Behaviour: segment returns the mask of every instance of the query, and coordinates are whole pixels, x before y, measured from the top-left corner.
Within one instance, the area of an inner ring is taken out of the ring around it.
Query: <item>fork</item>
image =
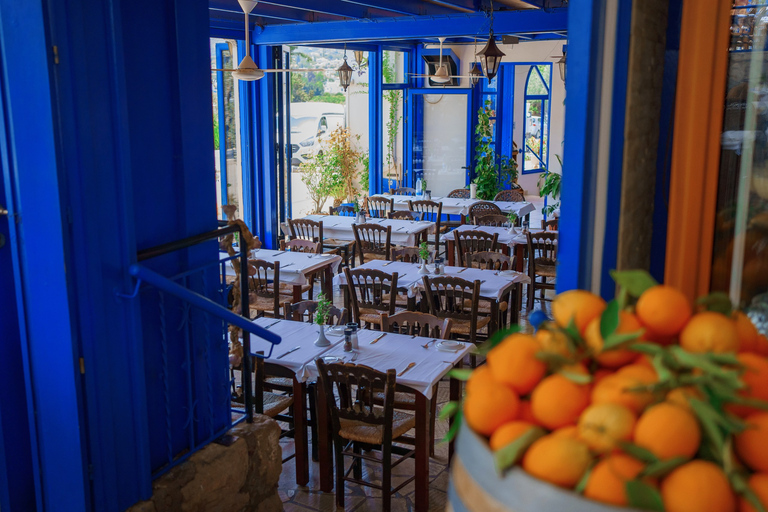
[[[423,348],[428,349],[430,343],[436,342],[437,340],[435,339],[433,339],[422,345]]]

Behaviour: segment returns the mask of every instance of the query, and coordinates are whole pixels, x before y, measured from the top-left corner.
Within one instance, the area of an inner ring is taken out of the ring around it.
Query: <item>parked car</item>
[[[344,105],[319,102],[303,102],[291,104],[291,111],[290,126],[291,132],[290,139],[292,155],[291,162],[292,166],[297,166],[305,162],[316,154],[321,151],[321,144],[336,128],[346,126],[345,109]]]
[[[541,133],[541,116],[531,116],[529,115],[526,119],[526,137],[540,137]]]

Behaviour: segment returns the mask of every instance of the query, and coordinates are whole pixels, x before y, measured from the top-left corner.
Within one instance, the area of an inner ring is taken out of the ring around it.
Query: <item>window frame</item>
[[[520,151],[522,155],[521,162],[521,175],[542,173],[548,171],[549,165],[549,147],[551,119],[552,73],[552,63],[535,63],[530,66],[525,83],[523,97],[523,113],[524,117],[523,134],[523,143]],[[526,134],[527,122],[527,107],[528,101],[539,101],[546,102],[546,105],[542,104],[541,126],[538,138],[540,142],[538,154],[528,146]],[[547,95],[539,94],[530,94],[528,92],[530,81],[534,71],[535,71],[547,91]],[[526,169],[526,154],[530,152],[539,161],[540,167],[532,169]],[[547,66],[549,69],[549,81],[545,80],[539,68],[541,66]],[[543,144],[544,136],[546,134],[547,146],[547,150],[544,152]],[[543,125],[545,109],[546,111],[546,129]]]

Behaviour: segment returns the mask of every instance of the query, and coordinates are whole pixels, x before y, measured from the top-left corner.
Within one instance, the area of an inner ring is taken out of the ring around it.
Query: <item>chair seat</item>
[[[323,239],[323,247],[333,247],[338,248],[349,247],[353,245],[354,241],[341,240],[335,239]]]
[[[264,391],[263,394],[263,414],[273,418],[281,412],[292,406],[294,400],[292,396],[284,395]]]
[[[256,296],[254,301],[254,295],[251,295],[249,302],[249,307],[258,311],[272,311],[274,308],[274,299],[272,298],[260,296]],[[278,303],[280,304],[293,301],[293,294],[286,294],[280,293]]]
[[[281,295],[288,294],[292,296],[294,285],[285,283],[280,283],[280,289]],[[301,292],[304,293],[312,289],[312,284],[305,284],[301,286]]]
[[[546,265],[541,265],[537,264],[535,270],[535,275],[543,277],[556,277],[556,267],[553,265],[550,266]]]
[[[452,319],[451,332],[453,334],[465,335],[470,336],[470,320],[460,320]],[[488,315],[488,317],[479,317],[477,321],[476,328],[478,331],[486,326],[490,323],[491,319]]]
[[[340,427],[339,435],[345,439],[375,445],[379,445],[383,443],[383,425],[373,425],[354,420],[340,419]],[[415,427],[415,416],[399,411],[394,411],[393,417],[392,440],[396,439]]]
[[[374,253],[365,253],[363,255],[364,257],[364,261],[367,262],[373,260],[387,260],[386,255],[382,254]]]
[[[273,386],[278,386],[286,388],[293,388],[293,383],[292,379],[287,378],[283,377],[265,377],[265,384]]]
[[[395,408],[405,405],[408,406],[415,406],[415,394],[411,393],[401,392],[395,392]],[[375,399],[378,403],[382,403],[385,397],[384,392],[376,392],[375,395]]]
[[[478,306],[478,313],[487,315],[491,313],[492,305],[489,301],[481,301]],[[501,313],[507,311],[508,305],[506,301],[501,301],[503,302],[498,303],[498,308]]]
[[[396,301],[396,305],[405,308],[408,306],[409,297],[405,294],[398,294],[395,300]],[[388,294],[384,294],[382,298],[384,301],[388,301],[390,299],[390,295]]]
[[[369,308],[360,308],[359,313],[359,320],[369,323],[379,325],[381,324],[381,314],[386,313],[386,311],[382,311]],[[395,311],[396,313],[404,310],[401,308],[396,308]]]

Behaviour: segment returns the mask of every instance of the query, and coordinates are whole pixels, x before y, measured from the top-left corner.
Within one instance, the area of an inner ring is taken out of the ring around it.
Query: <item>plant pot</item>
[[[585,498],[573,492],[534,478],[518,466],[501,475],[495,470],[493,454],[486,440],[473,432],[463,420],[455,446],[455,452],[451,462],[451,475],[448,493],[450,508],[455,512],[562,512],[640,512],[634,509],[611,506]]]
[[[330,341],[326,338],[325,333],[325,326],[320,324],[319,329],[319,333],[317,338],[314,343],[316,347],[326,347],[331,345]]]
[[[471,184],[470,185],[470,197],[471,199],[475,199],[477,196],[477,185],[473,183]]]

